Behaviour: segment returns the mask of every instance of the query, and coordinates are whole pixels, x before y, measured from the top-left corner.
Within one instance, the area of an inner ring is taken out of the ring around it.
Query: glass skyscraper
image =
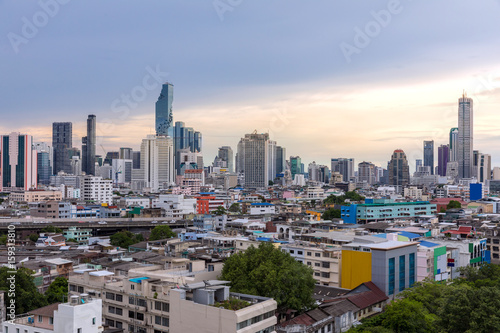
[[[72,148],[72,122],[54,122],[53,125],[52,139],[53,155],[53,174],[57,174],[58,172],[63,171],[66,173],[71,173],[71,169],[70,162],[71,157],[69,156],[68,149]]]
[[[458,119],[458,140],[457,151],[458,173],[459,178],[471,178],[473,175],[473,102],[472,98],[468,98],[464,92],[463,97],[459,98]]]
[[[89,115],[87,121],[87,136],[82,138],[82,170],[88,175],[95,175],[96,149],[96,115]]]
[[[161,92],[157,102],[156,101],[155,116],[155,121],[156,135],[160,136],[166,136],[170,134],[168,130],[172,127],[173,119],[172,109],[173,95],[173,84],[166,82],[168,83],[163,84]]]
[[[434,141],[432,140],[430,141],[424,141],[423,145],[423,149],[424,165],[430,167],[431,176],[432,175],[434,175]]]

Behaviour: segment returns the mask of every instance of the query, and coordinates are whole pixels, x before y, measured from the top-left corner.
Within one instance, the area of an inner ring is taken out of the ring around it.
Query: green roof
[[[387,203],[379,203],[365,204],[361,204],[357,205],[358,207],[362,206],[363,207],[367,207],[394,206],[398,206],[415,205],[419,205],[430,204],[430,202],[428,201],[420,201],[416,202],[407,202]]]

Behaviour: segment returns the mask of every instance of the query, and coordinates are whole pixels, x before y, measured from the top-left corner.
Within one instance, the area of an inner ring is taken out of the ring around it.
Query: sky
[[[154,132],[154,109],[163,81],[174,83],[173,121],[182,121],[202,133],[205,164],[211,164],[219,146],[230,145],[234,151],[240,138],[253,131],[270,133],[271,138],[287,149],[287,156],[300,156],[306,165],[311,162],[328,165],[331,157],[348,157],[385,166],[394,150],[400,148],[406,152],[411,165],[423,156],[423,140],[434,140],[437,162],[437,146],[448,143],[449,128],[457,126],[458,99],[464,91],[474,100],[474,149],[492,155],[493,165],[500,166],[500,111],[500,33],[500,0],[471,1],[361,0],[301,0],[186,0],[153,1],[0,0],[0,133],[20,132],[33,135],[35,141],[51,142],[51,123],[57,121],[73,121],[74,146],[80,147],[88,113],[97,115],[98,155],[124,147],[139,149],[141,140]]]

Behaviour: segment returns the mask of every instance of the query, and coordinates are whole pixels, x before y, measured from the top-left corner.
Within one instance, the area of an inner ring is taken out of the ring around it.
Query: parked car
[[[106,224],[108,223],[104,221],[101,221],[97,223],[103,225],[101,224]]]

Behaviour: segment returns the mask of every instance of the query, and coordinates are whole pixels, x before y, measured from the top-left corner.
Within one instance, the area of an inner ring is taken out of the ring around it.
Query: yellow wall
[[[353,289],[362,283],[371,281],[372,266],[371,253],[369,252],[356,251],[346,250],[342,250],[341,283],[341,288]]]
[[[316,217],[316,220],[319,221],[321,220],[321,213],[319,212],[314,211],[310,210],[306,210],[306,214],[313,215],[317,216]]]

